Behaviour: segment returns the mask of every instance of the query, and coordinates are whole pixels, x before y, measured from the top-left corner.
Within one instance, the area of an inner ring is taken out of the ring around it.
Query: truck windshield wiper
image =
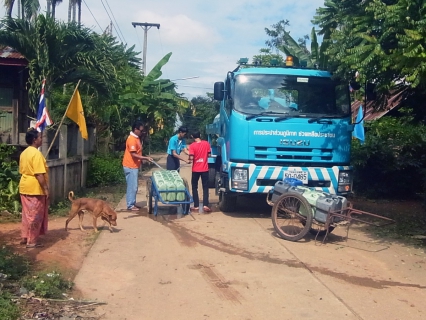
[[[333,118],[339,118],[342,116],[338,115],[327,115],[325,116],[321,116],[309,119],[308,122],[309,123],[315,123],[313,122],[321,123],[332,124],[332,121],[326,119]]]
[[[262,112],[259,114],[253,114],[249,116],[246,117],[247,122],[249,120],[263,116],[270,116],[274,115],[277,116],[285,114],[289,114],[287,113],[282,113],[270,111],[264,111],[266,112]]]
[[[274,121],[277,122],[283,121],[294,118],[307,117],[304,115],[297,114],[289,115],[287,113],[287,115],[275,118]]]

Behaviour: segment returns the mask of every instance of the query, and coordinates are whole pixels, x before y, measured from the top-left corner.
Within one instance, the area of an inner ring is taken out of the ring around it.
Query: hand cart
[[[354,209],[350,202],[343,209],[326,212],[326,216],[325,220],[319,221],[315,218],[315,211],[317,208],[309,203],[305,197],[298,193],[294,192],[285,192],[273,202],[272,201],[269,193],[267,197],[267,203],[272,206],[272,213],[271,215],[274,228],[278,235],[285,240],[297,241],[304,237],[309,232],[316,236],[315,241],[318,236],[324,236],[322,243],[324,243],[329,233],[333,231],[335,227],[341,224],[347,224],[346,240],[349,233],[349,229],[352,222],[361,222],[373,226],[380,227],[395,223],[395,220],[386,217],[363,211]],[[372,217],[374,221],[379,220],[384,220],[384,223],[371,222]]]
[[[193,201],[192,197],[189,191],[188,183],[186,179],[182,177],[184,188],[173,190],[164,190],[159,188],[155,182],[152,176],[147,180],[146,186],[147,204],[149,214],[154,214],[156,217],[158,213],[159,203],[160,202],[167,205],[176,205],[181,206],[182,210],[182,214],[187,215],[190,210],[190,205]],[[184,199],[180,201],[177,200],[173,201],[168,201],[164,199],[162,195],[172,193],[180,194],[184,193]],[[156,163],[157,162],[152,161],[156,166],[162,170],[166,170]]]

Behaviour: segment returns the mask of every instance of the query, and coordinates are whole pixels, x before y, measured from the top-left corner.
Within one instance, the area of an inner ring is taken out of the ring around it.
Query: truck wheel
[[[189,186],[188,182],[184,177],[183,179],[184,185],[186,190],[185,193],[185,197],[184,202],[186,202],[181,205],[182,206],[182,210],[184,215],[188,214],[190,209],[190,198],[187,192],[189,192]]]
[[[232,212],[236,211],[237,203],[237,196],[233,195],[231,195],[228,193],[223,192],[219,192],[219,209],[223,212]]]
[[[208,187],[211,188],[215,188],[216,178],[216,170],[214,166],[209,166],[209,170]]]

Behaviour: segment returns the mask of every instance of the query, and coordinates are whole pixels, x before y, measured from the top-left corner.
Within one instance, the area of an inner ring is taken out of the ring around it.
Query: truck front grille
[[[271,161],[282,160],[286,160],[298,162],[313,161],[326,162],[332,160],[332,149],[326,148],[306,148],[302,147],[298,148],[290,147],[288,148],[284,147],[280,148],[272,147],[254,147],[254,158],[257,160],[267,160]]]

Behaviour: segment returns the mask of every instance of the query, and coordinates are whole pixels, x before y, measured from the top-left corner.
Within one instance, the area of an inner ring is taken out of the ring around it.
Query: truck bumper
[[[319,191],[323,191],[332,194],[344,195],[350,193],[352,190],[352,178],[350,179],[350,183],[345,183],[348,187],[343,190],[339,190],[339,174],[342,172],[346,172],[352,177],[353,166],[334,166],[329,168],[321,167],[289,167],[267,166],[257,166],[253,164],[236,163],[228,162],[223,169],[228,173],[229,181],[229,191],[233,192],[252,193],[267,193],[273,189],[273,187],[277,181],[283,180],[285,171],[291,170],[304,171],[308,173],[308,182],[305,186],[314,188]],[[245,168],[248,172],[248,188],[245,190],[241,190],[233,188],[232,175],[235,168]]]

